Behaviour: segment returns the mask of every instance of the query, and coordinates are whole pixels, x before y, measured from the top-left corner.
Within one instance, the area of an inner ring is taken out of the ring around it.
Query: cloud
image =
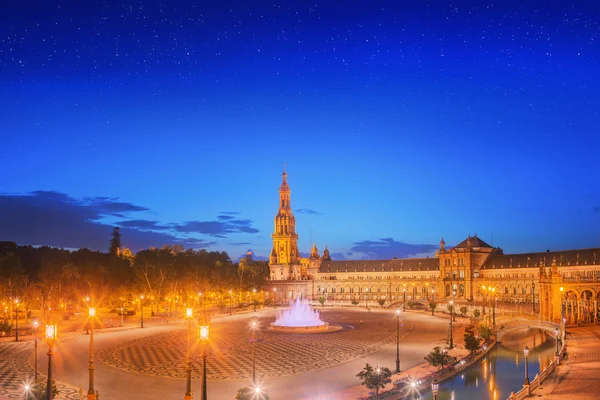
[[[295,210],[296,213],[301,214],[317,215],[321,215],[323,214],[319,212],[314,210],[305,208],[303,208]]]
[[[145,220],[128,220],[124,221],[121,221],[117,224],[121,227],[125,227],[143,230],[166,230],[171,229],[167,226],[159,225],[157,221]]]
[[[172,224],[171,226],[175,231],[183,233],[194,233],[210,235],[216,237],[225,237],[230,234],[241,233],[259,233],[258,229],[252,227],[252,221],[247,219],[242,220],[240,219],[233,219],[225,221],[190,221],[180,224]]]
[[[423,244],[412,244],[396,241],[392,238],[382,238],[376,241],[367,240],[363,241],[355,242],[351,250],[354,253],[363,253],[363,258],[370,259],[391,259],[395,257],[402,258],[413,257],[417,255],[421,256],[432,253],[439,247],[437,245]]]
[[[246,242],[234,242],[236,243],[232,243],[232,245],[249,245],[252,243]]]
[[[340,252],[336,253],[330,253],[330,256],[332,260],[347,260],[347,259],[344,253],[339,253]]]
[[[241,213],[239,212],[230,211],[227,211],[223,212],[219,212],[219,214],[227,215],[231,216],[232,215],[238,215]]]
[[[121,225],[122,243],[134,251],[152,246],[161,246],[165,244],[180,244],[185,247],[191,248],[208,247],[216,242],[166,232],[167,226],[158,225],[155,221],[147,221],[140,219],[131,219],[118,223],[108,223],[101,221],[107,217],[112,219],[124,217],[131,218],[130,214],[149,210],[148,208],[121,201],[116,198],[98,197],[89,197],[77,199],[63,193],[51,191],[36,191],[24,195],[0,194],[0,240],[10,240],[21,244],[44,245],[67,248],[87,248],[104,251],[108,249],[111,231],[114,225]]]

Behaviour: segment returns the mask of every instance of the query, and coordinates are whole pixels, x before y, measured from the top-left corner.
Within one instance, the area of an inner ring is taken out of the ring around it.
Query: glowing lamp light
[[[144,295],[141,295],[140,298],[142,301],[144,299]]]
[[[564,290],[565,289],[561,286],[559,290],[561,291],[559,292],[563,292]]]
[[[186,317],[190,318],[192,317],[193,309],[191,308],[187,308],[186,311]]]
[[[209,326],[200,326],[199,331],[199,335],[201,340],[205,341],[208,340],[209,336]]]
[[[89,315],[90,317],[94,317],[96,314],[96,309],[94,308],[89,308]]]
[[[254,390],[256,394],[260,394],[261,392],[261,388],[257,386],[256,388],[255,386],[255,390]]]
[[[395,315],[399,317],[401,313],[401,309],[399,307],[395,309],[397,310],[394,312],[397,314]]]
[[[33,320],[32,324],[35,329],[36,327],[36,330],[39,326],[39,321],[37,320]]]
[[[557,329],[556,327],[554,331],[556,336],[558,336],[559,331],[558,327]]]
[[[526,358],[527,357],[529,353],[529,349],[528,346],[525,346],[524,350],[524,354]]]
[[[90,298],[89,297],[85,297],[85,301],[88,302],[90,301]]]
[[[57,326],[55,325],[46,325],[46,338],[50,340],[55,340],[57,336]]]

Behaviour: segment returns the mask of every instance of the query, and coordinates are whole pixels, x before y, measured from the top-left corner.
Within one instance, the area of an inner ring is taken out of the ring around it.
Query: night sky
[[[387,258],[432,253],[443,235],[448,246],[474,234],[508,252],[521,252],[600,247],[599,101],[600,85],[600,9],[596,2],[549,2],[503,1],[474,6],[474,2],[360,2],[322,2],[180,1],[172,2],[4,1],[0,5],[0,130],[2,137],[0,201],[0,239],[26,244],[107,250],[112,225],[122,227],[123,245],[135,249],[178,242],[189,248],[225,249],[235,260],[249,248],[259,256],[268,256],[282,170],[286,162],[301,251],[308,254],[312,238],[321,252],[327,244],[334,258]]]

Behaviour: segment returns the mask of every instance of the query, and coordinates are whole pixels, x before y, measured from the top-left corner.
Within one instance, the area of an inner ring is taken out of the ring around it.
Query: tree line
[[[23,311],[35,309],[46,310],[67,310],[88,296],[97,306],[117,307],[128,301],[132,302],[142,294],[158,303],[168,298],[178,298],[182,304],[200,293],[210,293],[214,296],[232,291],[237,292],[259,289],[269,273],[267,262],[245,259],[235,264],[226,252],[185,249],[179,245],[166,245],[160,248],[151,247],[133,254],[129,249],[121,247],[119,229],[115,228],[112,235],[108,252],[93,251],[88,249],[69,250],[43,246],[18,245],[13,242],[0,242],[0,299],[4,304],[4,308],[12,310],[17,298]]]

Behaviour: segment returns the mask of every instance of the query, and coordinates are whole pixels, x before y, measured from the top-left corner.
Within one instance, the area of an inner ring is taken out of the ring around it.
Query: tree
[[[460,306],[460,311],[462,316],[466,316],[468,311],[468,308],[466,306],[462,306],[461,308]]]
[[[112,233],[109,249],[109,253],[116,256],[120,255],[121,239],[120,228],[118,227],[114,227]]]
[[[383,367],[378,367],[374,369],[372,366],[367,363],[364,369],[356,375],[361,381],[361,385],[365,386],[371,390],[375,390],[376,398],[380,397],[379,396],[379,390],[383,388],[392,381],[391,378],[392,373],[389,368]]]
[[[382,308],[384,306],[385,302],[385,300],[384,299],[380,299],[379,298],[378,303]]]
[[[491,327],[487,325],[481,324],[478,327],[478,331],[480,336],[486,341],[488,341],[491,337],[493,335],[493,331]]]
[[[474,309],[472,313],[473,315],[473,319],[476,320],[480,317],[480,311],[479,309],[475,309],[475,311]]]
[[[322,296],[321,296],[317,299],[323,308],[326,301],[326,298]]]
[[[437,303],[436,303],[432,301],[432,302],[429,303],[429,306],[432,311],[436,311],[435,310],[437,307]]]
[[[471,352],[469,353],[473,353],[478,350],[481,343],[480,339],[475,336],[472,329],[471,330],[467,330],[467,331],[464,335],[465,348]]]
[[[235,400],[271,400],[268,394],[261,390],[258,394],[255,389],[247,387],[239,389],[236,395]]]
[[[437,345],[424,359],[432,366],[436,367],[446,365],[455,359],[450,356]]]
[[[454,309],[454,305],[450,304],[448,304],[447,307],[449,313],[452,313]]]
[[[409,308],[409,309],[413,309],[413,308],[415,305],[415,303],[411,301],[408,301],[407,304]]]
[[[354,298],[351,300],[351,304],[356,306],[357,305],[359,304],[359,300],[355,298]]]

